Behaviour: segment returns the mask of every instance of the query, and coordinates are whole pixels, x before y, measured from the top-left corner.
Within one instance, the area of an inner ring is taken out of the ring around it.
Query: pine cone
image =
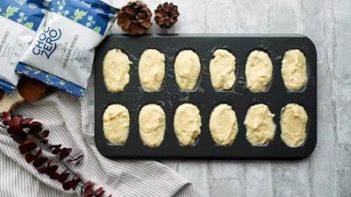
[[[117,23],[122,29],[124,31],[131,35],[141,35],[143,34],[152,26],[151,19],[152,14],[150,10],[147,6],[147,5],[139,1],[133,1],[135,2],[130,2],[126,5],[122,7],[118,14],[118,18]]]
[[[177,21],[178,15],[179,17],[178,7],[172,3],[165,3],[162,5],[163,4],[158,5],[157,9],[155,11],[155,20],[158,25],[162,28],[169,28],[173,26]]]

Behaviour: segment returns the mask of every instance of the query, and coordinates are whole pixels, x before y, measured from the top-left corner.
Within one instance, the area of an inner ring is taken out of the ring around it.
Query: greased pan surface
[[[315,148],[317,139],[317,56],[315,46],[308,37],[297,35],[210,35],[195,35],[191,34],[167,35],[153,35],[135,38],[116,34],[107,37],[96,50],[95,63],[95,139],[98,150],[107,157],[124,159],[128,158],[137,159],[279,159],[300,159],[309,156]],[[246,130],[244,124],[245,116],[249,107],[259,103],[267,104],[274,116],[274,121],[277,127],[274,139],[266,146],[258,147],[252,146],[246,138]],[[284,144],[280,136],[280,116],[281,110],[287,103],[297,103],[303,106],[308,114],[307,137],[305,144],[298,148],[291,148]],[[164,140],[158,148],[152,149],[144,146],[139,134],[138,116],[142,106],[151,103],[159,104],[164,109],[166,116],[166,128]],[[159,92],[151,93],[144,92],[139,81],[138,70],[138,61],[145,49],[156,49],[165,54],[166,58],[166,71],[164,84]],[[103,75],[103,61],[107,51],[118,48],[128,55],[132,63],[130,73],[130,81],[123,93],[111,93],[106,90]],[[216,146],[210,135],[209,124],[210,115],[215,106],[222,103],[230,104],[236,112],[239,130],[232,146],[226,147]],[[269,55],[273,64],[273,78],[269,90],[263,93],[251,93],[246,86],[245,71],[246,60],[250,52],[256,49],[266,51]],[[173,127],[173,121],[176,108],[183,103],[192,103],[198,107],[202,118],[201,134],[196,144],[190,147],[183,147],[179,145]],[[227,49],[236,56],[236,81],[233,90],[219,92],[214,90],[210,80],[209,65],[213,51],[222,48]],[[300,49],[307,58],[308,82],[306,88],[300,92],[293,93],[286,90],[281,74],[281,67],[284,54],[288,49]],[[128,140],[125,145],[113,145],[108,143],[103,134],[103,123],[102,119],[104,111],[111,104],[120,104],[128,108],[130,116],[130,127]],[[184,49],[192,49],[199,55],[201,63],[201,73],[196,90],[191,92],[181,92],[175,80],[174,63],[177,54]]]

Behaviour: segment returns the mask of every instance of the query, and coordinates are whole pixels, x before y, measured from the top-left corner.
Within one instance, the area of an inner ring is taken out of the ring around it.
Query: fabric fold
[[[45,128],[50,130],[49,141],[54,144],[61,144],[66,147],[72,147],[73,153],[80,152],[84,154],[84,161],[78,166],[69,166],[71,170],[81,175],[84,180],[90,180],[105,188],[107,194],[126,197],[131,196],[150,196],[154,197],[181,196],[197,196],[196,192],[189,181],[170,168],[155,161],[133,160],[114,160],[103,157],[97,150],[92,134],[94,121],[89,117],[88,102],[86,97],[78,98],[63,92],[55,92],[55,93],[40,101],[22,106],[15,112],[24,116],[31,117],[43,122]],[[28,196],[44,197],[67,196],[80,196],[79,191],[72,191],[64,192],[59,183],[51,180],[44,175],[39,174],[33,166],[26,163],[24,159],[20,154],[16,143],[9,137],[4,129],[1,129],[0,136],[0,172],[1,176],[0,191],[0,196]],[[60,171],[64,171],[64,166],[60,166]]]

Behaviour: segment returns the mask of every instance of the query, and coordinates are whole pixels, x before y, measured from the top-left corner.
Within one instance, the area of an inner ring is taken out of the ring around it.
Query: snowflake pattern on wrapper
[[[51,0],[50,11],[57,13],[70,19],[102,35],[104,35],[108,27],[108,24],[111,19],[115,17],[116,10],[112,9],[111,7],[101,1],[93,0],[77,1],[67,0]]]
[[[45,8],[45,4],[48,4],[42,0],[29,0],[22,2],[11,0],[1,0],[0,5],[0,16],[6,18],[24,26],[28,28],[36,31],[39,27],[41,22],[44,17],[44,16],[47,11]]]

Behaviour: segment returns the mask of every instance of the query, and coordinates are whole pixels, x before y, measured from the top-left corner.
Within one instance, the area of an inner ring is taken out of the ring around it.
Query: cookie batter
[[[158,50],[154,49],[148,49],[143,52],[143,53],[140,59],[139,64],[139,75],[140,81],[142,86],[145,91],[152,92],[159,91],[164,80],[165,74],[165,55],[159,52]]]
[[[174,125],[175,133],[180,144],[180,145],[184,146],[188,146],[193,145],[200,134],[201,132],[201,119],[200,112],[197,107],[191,104],[181,104],[177,109],[175,113],[174,121]]]
[[[190,50],[182,50],[177,56],[175,62],[175,71],[176,81],[181,90],[188,91],[190,91],[194,89],[197,83],[200,73],[201,67],[200,60],[198,56],[194,51]]]
[[[131,63],[127,55],[123,53],[120,49],[113,49],[109,51],[108,52],[105,57],[103,63],[103,74],[106,87],[108,91],[115,93],[122,92],[126,86],[129,82],[129,78],[130,78],[129,74],[130,66]]]
[[[273,67],[272,62],[268,54],[262,51],[255,50],[250,53],[247,60],[245,72],[246,76],[247,86],[251,92],[262,92],[266,91],[272,79],[272,75]]]
[[[233,54],[232,55],[229,51],[222,49],[218,49],[213,54],[214,58],[211,60],[210,65],[210,71],[212,86],[217,90],[228,90],[232,88],[234,84],[236,78],[235,75],[236,60]]]
[[[274,114],[271,113],[267,105],[261,104],[257,104],[255,105],[250,107],[245,118],[244,124],[246,127],[246,136],[248,140],[252,145],[256,146],[260,146],[267,145],[273,138],[275,134],[276,126],[273,121]]]
[[[307,113],[306,112],[303,107],[297,104],[288,104],[282,109],[281,114],[281,131],[282,129],[281,137],[285,144],[288,146],[293,148],[302,146],[304,143],[306,139],[307,134],[306,133],[306,127],[308,119]]]
[[[165,114],[163,110],[159,105],[154,104],[150,104],[145,106],[141,109],[139,116],[139,132],[142,140],[145,146],[152,148],[159,147],[162,142],[164,138],[165,131],[166,119]]]
[[[307,72],[306,59],[304,55],[300,50],[294,49],[286,52],[282,61],[282,67],[281,72],[285,87],[290,91],[294,92],[299,91],[300,91],[306,86],[307,80]]]
[[[114,104],[109,106],[108,106],[103,115],[103,129],[105,137],[110,143],[115,144],[125,144],[126,141],[128,137],[129,131],[130,119],[128,109],[123,106],[118,104]]]
[[[218,146],[228,146],[232,144],[238,132],[238,127],[236,115],[232,107],[226,104],[220,104],[212,111],[209,125],[212,138]]]

